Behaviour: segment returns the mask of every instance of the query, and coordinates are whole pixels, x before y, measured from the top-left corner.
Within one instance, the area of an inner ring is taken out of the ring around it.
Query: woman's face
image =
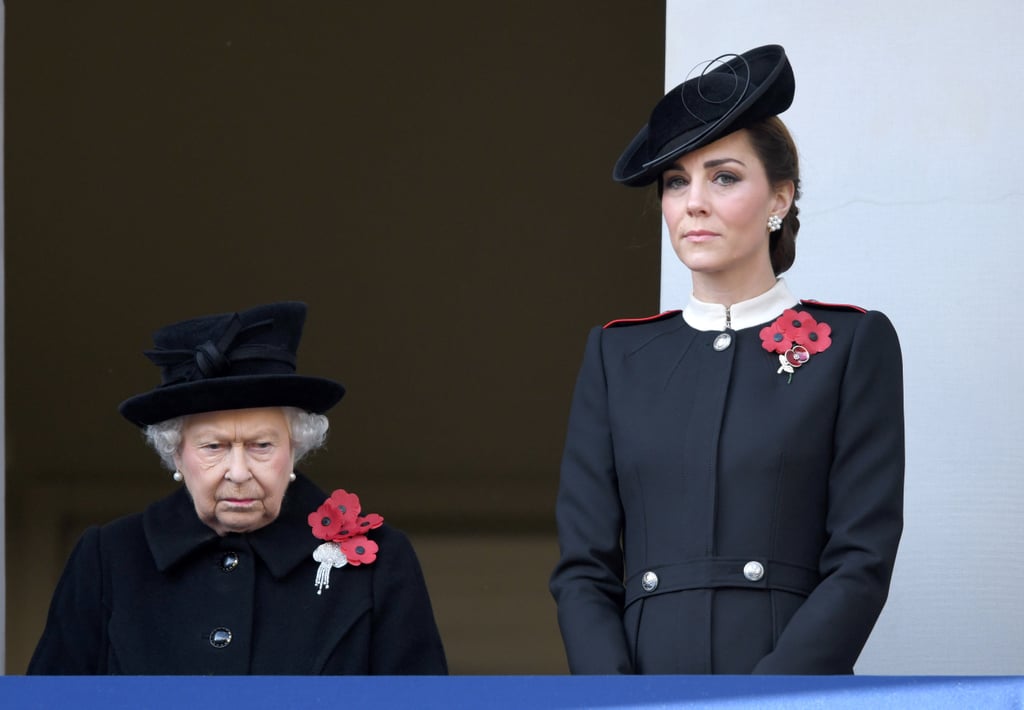
[[[773,279],[770,260],[767,221],[771,214],[785,216],[792,201],[793,187],[791,182],[775,188],[769,184],[764,166],[750,143],[746,130],[739,130],[681,157],[662,176],[662,211],[676,255],[694,274],[695,280],[713,278],[736,284],[764,279],[766,274]]]
[[[181,446],[175,461],[193,500],[198,518],[221,536],[229,532],[249,532],[265,526],[277,518],[292,470],[292,448],[288,423],[281,408],[252,408],[189,415],[183,425]]]

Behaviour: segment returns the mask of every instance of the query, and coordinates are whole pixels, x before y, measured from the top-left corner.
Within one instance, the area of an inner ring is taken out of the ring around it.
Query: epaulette
[[[656,315],[639,318],[625,318],[612,320],[603,326],[603,328],[619,327],[654,322],[672,317],[681,313],[681,310],[669,310]]]
[[[867,310],[858,306],[850,304],[825,303],[814,299],[801,299],[800,304],[805,305],[836,310],[850,310],[866,314]]]

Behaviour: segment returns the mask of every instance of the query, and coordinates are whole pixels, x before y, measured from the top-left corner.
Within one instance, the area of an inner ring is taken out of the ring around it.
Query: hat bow
[[[266,344],[235,344],[240,337],[249,336],[273,326],[273,319],[267,319],[243,326],[238,314],[234,313],[218,341],[206,340],[192,349],[158,349],[144,351],[145,356],[155,364],[165,369],[167,376],[162,386],[225,376],[229,374],[233,365],[238,362],[254,360],[266,360],[286,363],[294,369],[297,361],[291,351]]]

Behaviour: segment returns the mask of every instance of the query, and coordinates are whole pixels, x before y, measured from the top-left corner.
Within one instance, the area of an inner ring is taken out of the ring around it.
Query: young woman
[[[901,355],[896,334],[884,314],[796,299],[780,276],[794,262],[800,170],[793,140],[777,115],[789,107],[795,86],[784,48],[772,45],[721,58],[667,94],[615,165],[614,179],[631,187],[657,183],[671,244],[692,275],[692,297],[683,311],[611,323],[590,333],[570,415],[557,507],[561,559],[550,580],[571,671],[575,673],[750,673],[849,674],[885,602],[902,526],[904,444]]]

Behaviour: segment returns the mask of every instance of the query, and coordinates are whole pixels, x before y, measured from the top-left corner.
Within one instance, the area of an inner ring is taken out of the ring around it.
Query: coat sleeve
[[[100,550],[100,529],[92,526],[83,534],[70,556],[54,593],[43,633],[30,661],[27,673],[33,675],[91,675],[104,673],[107,654],[106,643],[106,619],[108,615],[102,601],[103,574]]]
[[[448,670],[444,651],[421,568],[412,546],[404,534],[391,528],[387,537],[379,540],[380,550],[377,564],[387,559],[375,572],[374,582],[370,661],[370,673],[374,675],[446,675]]]
[[[602,328],[594,328],[589,336],[572,403],[562,463],[556,514],[561,555],[550,581],[550,589],[557,603],[559,623],[571,673],[579,674],[633,673],[622,621],[624,604],[622,535],[623,515],[614,463],[613,446],[609,420],[607,390],[602,351]]]
[[[819,674],[850,673],[885,603],[903,524],[904,448],[904,416],[901,353],[896,333],[885,315],[871,311],[862,318],[853,341],[840,392],[832,466],[829,479],[826,525],[827,540],[818,564],[822,580],[787,625],[773,650],[757,664],[754,673]]]

